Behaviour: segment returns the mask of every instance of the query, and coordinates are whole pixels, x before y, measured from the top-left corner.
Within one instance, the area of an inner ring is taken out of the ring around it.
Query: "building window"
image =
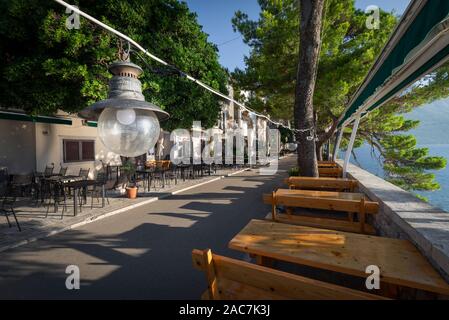
[[[95,160],[95,141],[91,140],[69,140],[63,139],[63,157],[64,163],[72,162],[93,161]]]

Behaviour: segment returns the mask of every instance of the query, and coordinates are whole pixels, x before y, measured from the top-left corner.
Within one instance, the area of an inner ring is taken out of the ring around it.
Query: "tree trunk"
[[[316,148],[317,160],[319,161],[323,161],[323,149],[324,145],[321,143],[317,143]]]
[[[296,136],[298,144],[298,167],[302,176],[318,177],[318,170],[315,137],[315,126],[313,104],[313,98],[317,73],[321,39],[322,17],[325,0],[299,0],[301,20],[300,23],[300,41],[299,64],[297,74],[297,84],[295,90],[295,108],[294,112],[296,127],[300,130],[313,129],[310,131],[302,132],[298,132]]]

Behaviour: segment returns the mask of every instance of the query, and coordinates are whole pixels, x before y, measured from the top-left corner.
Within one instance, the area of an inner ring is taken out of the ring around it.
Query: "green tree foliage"
[[[51,114],[60,109],[69,112],[77,112],[94,102],[106,98],[108,79],[107,65],[116,60],[117,38],[81,17],[81,28],[69,30],[65,25],[66,17],[65,8],[52,1],[26,0],[0,0],[0,35],[0,107],[5,108],[21,108],[32,114]],[[97,1],[85,0],[76,2],[82,10],[125,33],[150,50],[149,51],[222,92],[226,92],[227,72],[219,65],[216,47],[207,41],[207,36],[197,22],[196,15],[190,12],[186,4],[173,0],[107,0]],[[146,74],[141,78],[146,99],[160,106],[172,115],[171,120],[162,124],[167,131],[179,127],[190,128],[193,120],[200,120],[207,128],[216,122],[221,107],[218,98],[184,78],[173,70],[134,53],[131,60],[144,68]]]
[[[398,97],[392,100],[380,109],[373,112],[361,122],[359,130],[359,144],[366,140],[373,148],[373,154],[378,154],[383,163],[385,175],[391,182],[407,190],[421,190],[428,191],[437,190],[441,187],[435,180],[435,175],[427,171],[446,168],[447,160],[442,157],[429,156],[429,149],[417,147],[417,141],[414,135],[404,133],[419,126],[419,121],[407,119],[405,114],[418,107],[449,96],[449,63],[441,67],[436,71],[419,80]]]
[[[317,128],[320,137],[319,146],[326,142],[332,134],[338,118],[368,71],[375,58],[382,48],[396,22],[394,15],[381,11],[382,28],[378,30],[371,30],[365,27],[366,15],[361,11],[355,9],[353,0],[327,0],[326,4],[321,55],[314,100],[314,108],[316,112]],[[251,21],[245,13],[237,12],[233,20],[234,26],[244,37],[245,42],[252,48],[251,54],[246,60],[246,70],[236,70],[233,75],[239,89],[252,91],[256,94],[248,103],[260,111],[265,110],[277,118],[292,118],[299,44],[298,32],[299,26],[298,8],[295,0],[258,0],[262,11],[259,21]]]
[[[368,29],[365,24],[367,16],[363,11],[355,9],[354,0],[326,0],[322,47],[314,100],[314,109],[316,113],[317,147],[320,158],[323,145],[333,136],[340,116],[365,77],[387,40],[397,22],[397,17],[393,14],[381,10],[380,15],[381,22],[380,29]],[[259,0],[261,13],[258,21],[251,21],[245,13],[237,12],[233,19],[234,28],[242,34],[245,42],[251,47],[251,53],[246,59],[246,70],[235,70],[233,77],[237,88],[236,92],[247,90],[253,93],[248,101],[249,105],[259,111],[265,111],[280,119],[292,119],[299,43],[298,34],[299,18],[296,0]],[[404,119],[404,114],[425,103],[448,96],[448,70],[442,69],[414,86],[405,93],[385,106],[379,111],[375,111],[361,122],[355,145],[356,149],[367,142],[381,153],[387,178],[407,190],[436,190],[439,186],[428,170],[445,168],[446,162],[442,157],[428,157],[428,150],[416,147],[416,139],[412,136],[403,133],[416,127],[420,123]],[[342,145],[343,149],[347,143],[351,130],[346,128]]]

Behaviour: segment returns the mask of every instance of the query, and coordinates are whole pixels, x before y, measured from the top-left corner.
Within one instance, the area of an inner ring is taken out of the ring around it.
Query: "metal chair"
[[[0,212],[4,214],[7,220],[8,224],[10,228],[12,227],[11,223],[9,219],[9,214],[10,212],[13,216],[17,227],[20,232],[22,231],[21,227],[16,216],[15,210],[14,209],[14,205],[16,201],[16,196],[10,194],[11,189],[7,188],[9,189],[6,191],[1,203]]]
[[[88,179],[89,174],[90,170],[90,168],[86,169],[82,169],[82,167],[79,172],[78,176],[83,178],[84,179]]]
[[[103,172],[99,172],[97,175],[96,179],[96,183],[91,190],[87,191],[91,193],[91,209],[93,209],[93,202],[94,196],[97,200],[98,203],[100,201],[99,200],[102,195],[102,189],[104,186],[105,190],[105,198],[109,206],[109,199],[107,195],[107,190],[112,190],[115,186],[115,180],[108,180],[107,178],[107,174]]]
[[[67,172],[68,168],[69,167],[64,167],[61,165],[58,175],[61,176],[65,176]]]
[[[0,167],[0,195],[2,195],[6,193],[10,177],[8,173],[8,168],[6,167]]]
[[[171,181],[175,180],[175,184],[176,186],[178,182],[178,178],[179,172],[178,174],[179,168],[169,161],[169,165],[165,173],[166,182],[168,182],[170,186],[171,185]]]
[[[11,180],[10,189],[11,192],[15,192],[19,191],[20,195],[20,196],[24,196],[27,192],[31,194],[33,182],[33,174],[24,174],[26,175],[20,174],[22,175],[13,175]]]
[[[87,201],[87,189],[85,189],[78,193],[79,199],[80,208],[82,208],[83,203],[83,199],[85,204]],[[79,172],[78,177],[80,177],[85,180],[88,180],[90,169],[91,168],[85,169],[81,168]]]
[[[150,177],[150,187],[151,185],[151,181],[154,181],[154,187],[156,190],[156,186],[158,180],[159,182],[159,186],[163,188],[165,188],[165,174],[164,163],[161,161],[156,161],[156,166]]]
[[[52,175],[53,173],[54,167],[54,163],[52,163],[52,166],[49,166],[47,165],[44,171],[44,176],[47,177]]]
[[[67,194],[65,189],[62,183],[60,182],[54,182],[48,184],[49,192],[49,201],[47,205],[46,217],[47,219],[49,211],[51,204],[51,199],[53,199],[53,205],[55,209],[55,212],[57,212],[58,207],[62,202],[62,206],[61,219],[63,219],[64,213],[67,209]]]

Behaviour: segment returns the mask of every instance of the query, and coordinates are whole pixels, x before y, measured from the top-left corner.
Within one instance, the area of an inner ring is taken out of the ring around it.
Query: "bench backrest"
[[[340,165],[336,162],[334,161],[318,161],[318,164],[330,164],[338,166]]]
[[[358,182],[355,180],[346,179],[324,178],[297,177],[291,177],[284,180],[285,183],[292,189],[301,189],[324,190],[329,190],[342,191],[347,190],[353,192],[358,186]]]
[[[339,178],[342,177],[343,172],[342,168],[338,167],[334,168],[320,167],[318,169],[320,177],[335,177]]]
[[[342,199],[324,198],[305,196],[300,195],[296,196],[276,196],[275,191],[271,194],[264,194],[263,199],[264,203],[274,205],[281,205],[287,207],[298,207],[302,208],[326,210],[346,212],[375,214],[378,213],[379,207],[378,202],[367,201],[364,199],[358,200]]]
[[[196,268],[206,273],[208,285],[208,292],[202,297],[214,300],[255,300],[278,299],[331,300],[362,300],[385,299],[378,296],[363,292],[315,280],[265,267],[234,259],[212,254],[211,250],[193,250],[192,255],[193,263]]]
[[[335,162],[331,161],[318,161],[318,167],[327,168],[338,168],[341,166]]]

